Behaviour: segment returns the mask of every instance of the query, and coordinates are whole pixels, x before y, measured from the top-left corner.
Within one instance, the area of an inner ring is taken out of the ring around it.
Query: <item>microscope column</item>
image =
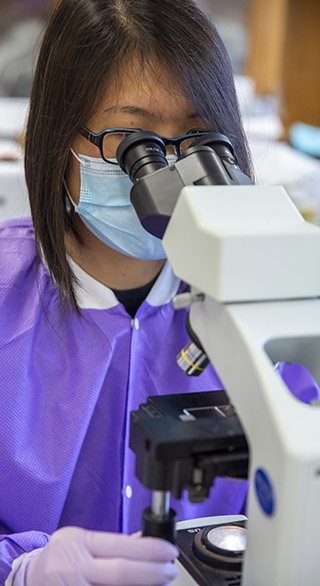
[[[170,493],[166,491],[153,491],[152,496],[152,507],[146,508],[143,512],[143,535],[163,538],[173,543],[176,541],[176,514],[174,510],[170,509]]]

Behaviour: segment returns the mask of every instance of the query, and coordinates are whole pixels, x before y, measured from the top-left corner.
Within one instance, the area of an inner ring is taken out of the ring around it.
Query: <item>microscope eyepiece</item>
[[[149,175],[158,170],[168,166],[168,162],[166,158],[166,148],[164,143],[160,136],[152,132],[146,131],[141,131],[129,135],[121,142],[117,150],[116,157],[120,166],[129,176],[132,182],[135,183],[143,177]]]
[[[200,145],[207,146],[213,149],[221,158],[230,157],[235,160],[233,147],[232,143],[229,138],[224,135],[216,132],[212,132],[205,135],[199,137],[194,140],[190,146],[192,147]]]

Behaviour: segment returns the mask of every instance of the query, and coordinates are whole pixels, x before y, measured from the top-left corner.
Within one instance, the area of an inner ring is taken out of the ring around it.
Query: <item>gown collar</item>
[[[108,309],[116,306],[119,302],[116,296],[112,290],[96,280],[83,270],[72,258],[68,256],[68,261],[72,269],[77,280],[76,293],[78,304],[81,309]],[[180,280],[173,273],[170,263],[167,260],[164,266],[147,297],[146,300],[151,306],[159,306],[168,303],[177,292],[180,284]]]

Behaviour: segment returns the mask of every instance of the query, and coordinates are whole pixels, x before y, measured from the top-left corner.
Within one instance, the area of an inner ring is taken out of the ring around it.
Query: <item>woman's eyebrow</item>
[[[126,113],[128,114],[151,119],[158,119],[160,113],[154,112],[149,109],[142,108],[138,106],[128,105],[119,106],[115,105],[105,109],[104,112],[107,113]],[[199,118],[199,114],[196,112],[190,112],[185,114],[186,119],[193,120]]]

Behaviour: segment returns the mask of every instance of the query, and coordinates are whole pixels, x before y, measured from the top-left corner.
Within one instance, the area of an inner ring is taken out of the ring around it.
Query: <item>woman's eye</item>
[[[208,132],[207,130],[203,128],[204,129],[194,129],[188,130],[187,134],[199,134],[204,132]]]

